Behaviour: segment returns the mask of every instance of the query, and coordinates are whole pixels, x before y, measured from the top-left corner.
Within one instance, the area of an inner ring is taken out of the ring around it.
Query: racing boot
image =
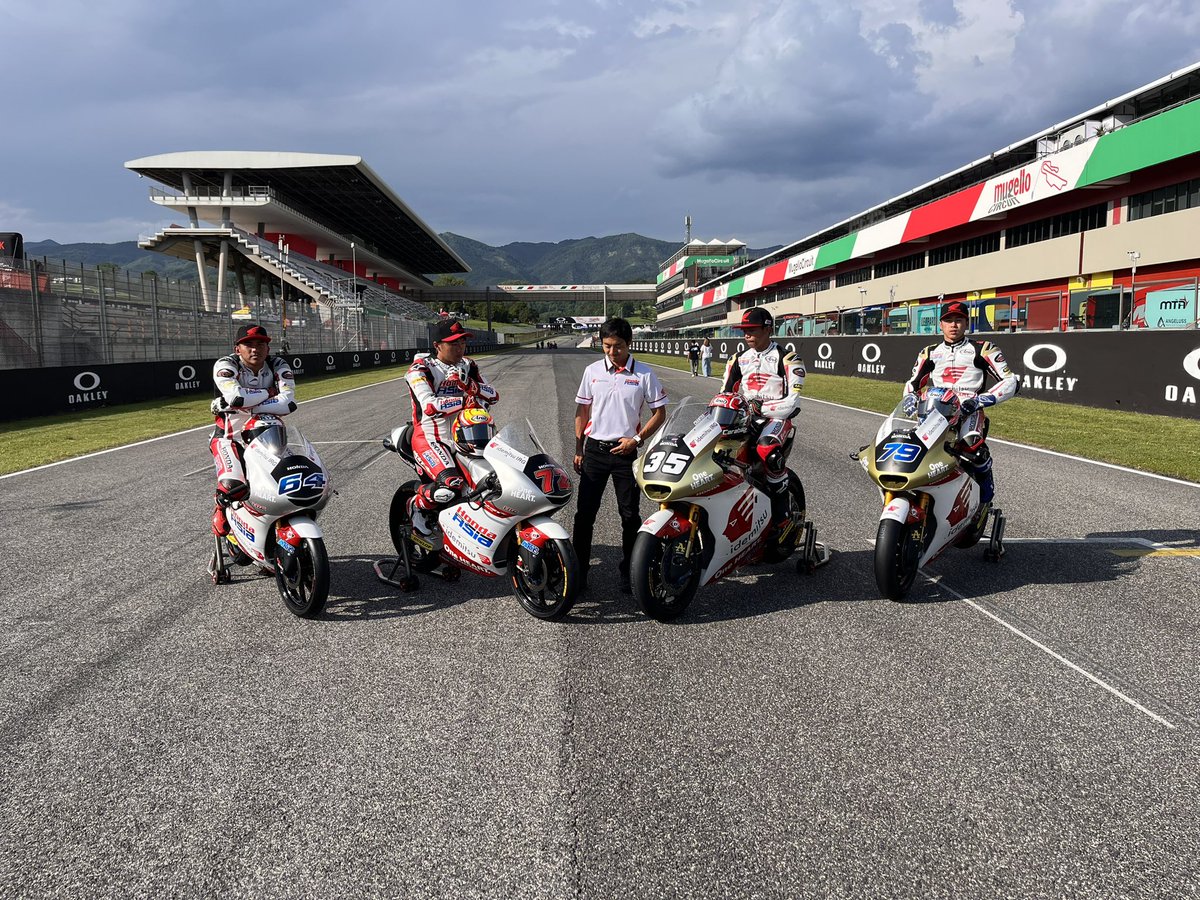
[[[211,524],[213,534],[217,536],[226,536],[229,532],[229,526],[224,507],[218,502],[216,502],[212,513]]]

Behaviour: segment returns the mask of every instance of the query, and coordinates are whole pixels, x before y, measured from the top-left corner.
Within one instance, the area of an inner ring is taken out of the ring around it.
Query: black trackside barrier
[[[215,395],[212,373],[215,358],[148,362],[0,370],[0,390],[13,399],[0,414],[0,422],[178,396]],[[281,354],[291,365],[298,382],[327,375],[344,374],[363,369],[392,366],[407,367],[415,354],[425,350],[409,348],[328,353]],[[476,353],[494,349],[494,344],[472,344],[471,351]]]
[[[1200,332],[1188,331],[1130,331],[1063,333],[976,334],[970,338],[997,343],[1011,369],[1021,378],[1021,397],[1104,408],[1200,419]],[[895,383],[897,401],[921,347],[940,342],[940,335],[864,336],[776,337],[778,344],[799,353],[809,373],[862,377]],[[631,351],[686,357],[687,340],[678,339],[634,340]],[[724,361],[746,347],[744,342],[730,338],[712,339],[715,376],[724,372]]]

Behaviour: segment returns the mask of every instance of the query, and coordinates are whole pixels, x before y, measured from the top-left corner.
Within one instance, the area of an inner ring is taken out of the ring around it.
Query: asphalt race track
[[[306,403],[293,418],[318,445],[339,492],[321,518],[332,561],[332,594],[324,619],[303,622],[286,612],[271,581],[238,568],[233,584],[213,587],[205,573],[212,478],[205,432],[192,432],[1,479],[5,574],[0,616],[0,897],[508,897],[565,898],[912,897],[1196,897],[1200,891],[1200,680],[1198,487],[994,442],[1000,503],[1009,515],[1007,558],[985,562],[982,547],[946,554],[919,583],[913,603],[880,600],[871,571],[879,495],[848,454],[874,434],[878,416],[808,401],[791,461],[806,483],[810,514],[837,557],[811,577],[783,566],[755,568],[704,591],[676,625],[649,622],[617,588],[618,530],[610,493],[598,524],[591,590],[564,623],[541,623],[522,612],[505,582],[466,575],[455,585],[424,577],[420,592],[403,596],[375,579],[371,562],[391,552],[385,521],[392,490],[410,474],[378,441],[408,415],[400,381]],[[575,389],[589,352],[545,351],[484,362],[502,397],[496,419],[528,415],[552,452],[569,467]],[[712,394],[718,382],[659,369],[671,397]]]

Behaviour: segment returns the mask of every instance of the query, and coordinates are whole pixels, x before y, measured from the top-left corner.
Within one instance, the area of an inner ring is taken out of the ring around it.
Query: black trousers
[[[600,508],[606,486],[610,477],[613,483],[622,530],[622,557],[619,570],[622,575],[628,575],[631,554],[642,519],[639,506],[640,492],[633,475],[634,454],[624,456],[610,453],[605,447],[589,439],[585,443],[579,483],[572,541],[582,569],[586,573],[590,560],[595,520]]]

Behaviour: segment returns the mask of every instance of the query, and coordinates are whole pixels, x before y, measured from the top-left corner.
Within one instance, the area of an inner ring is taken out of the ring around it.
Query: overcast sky
[[[199,4],[133,0],[0,0],[0,85],[5,86],[0,154],[0,230],[64,242],[130,240],[169,221],[147,199],[148,184],[123,168],[124,161],[164,152],[209,149],[304,151],[359,155],[436,231],[452,231],[493,245],[632,233],[682,241],[684,214],[693,216],[693,237],[740,238],[754,247],[788,243],[1200,59],[1200,4],[1187,0],[1138,3],[1113,0],[784,0],[570,0],[303,3],[214,0]]]

